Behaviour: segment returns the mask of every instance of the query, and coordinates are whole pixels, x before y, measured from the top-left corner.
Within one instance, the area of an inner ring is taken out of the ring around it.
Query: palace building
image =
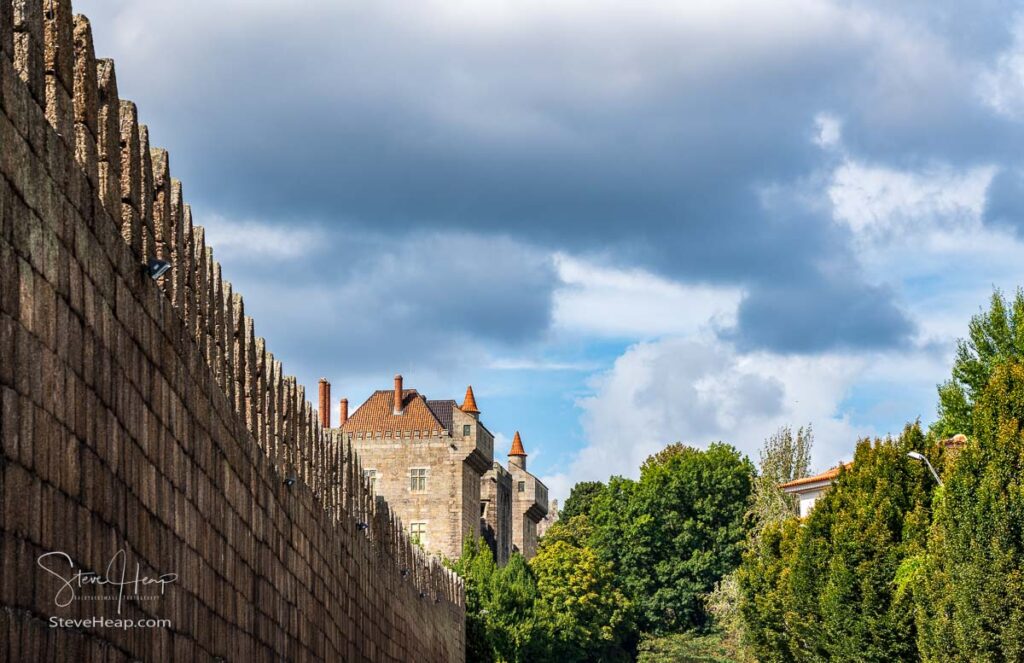
[[[375,494],[383,497],[411,534],[426,550],[451,558],[459,557],[467,537],[484,537],[500,565],[506,563],[512,551],[518,551],[528,558],[536,554],[537,524],[547,513],[547,487],[526,470],[526,455],[518,431],[513,441],[507,470],[494,460],[494,437],[482,421],[471,385],[459,405],[455,400],[432,400],[413,389],[404,389],[402,375],[395,375],[393,389],[376,391],[349,416],[347,399],[341,399],[341,423],[334,430],[352,444]],[[323,379],[320,385],[321,415],[324,426],[330,429],[330,385]]]

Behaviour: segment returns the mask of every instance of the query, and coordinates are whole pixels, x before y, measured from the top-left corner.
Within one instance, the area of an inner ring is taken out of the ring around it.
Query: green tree
[[[791,427],[783,426],[766,439],[760,453],[759,471],[754,481],[747,518],[750,528],[746,544],[748,557],[760,554],[760,536],[765,528],[797,516],[797,505],[795,499],[780,489],[780,484],[809,475],[811,450],[813,445],[813,429],[808,425],[797,430],[795,437]],[[742,595],[737,569],[723,578],[706,598],[707,608],[714,618],[715,626],[722,634],[722,642],[736,660],[751,660],[741,603]],[[764,561],[770,563],[777,562],[775,546],[768,546],[766,550],[772,558]],[[752,616],[758,619],[764,619],[756,614]],[[772,576],[766,575],[761,581]]]
[[[593,534],[593,528],[587,515],[578,515],[571,518],[565,519],[561,518],[552,525],[541,540],[539,546],[540,550],[559,541],[564,541],[576,547],[584,547],[590,544]]]
[[[917,424],[908,425],[899,438],[872,441],[862,440],[857,446],[852,468],[841,471],[832,489],[819,499],[811,515],[800,524],[795,518],[767,525],[756,548],[746,555],[739,576],[742,595],[741,607],[749,638],[759,659],[767,661],[796,660],[890,661],[917,660],[912,597],[899,591],[895,579],[905,560],[923,552],[931,516],[930,507],[935,483],[924,466],[907,458],[908,451],[937,453]]]
[[[648,459],[642,467],[639,482],[614,477],[595,500],[591,510],[593,533],[591,540],[596,551],[613,564],[624,593],[635,603],[641,629],[658,633],[668,633],[705,625],[708,619],[702,596],[738,564],[745,532],[744,516],[751,487],[752,464],[732,447],[718,442],[701,451],[676,443]]]
[[[742,632],[745,644],[761,663],[783,663],[799,660],[792,646],[792,637],[787,624],[787,612],[794,600],[788,580],[801,523],[795,518],[767,524],[745,555],[736,575],[739,593],[738,610],[743,622]]]
[[[950,380],[939,386],[938,420],[932,426],[933,431],[944,438],[960,433],[970,436],[974,434],[973,413],[976,398],[988,384],[995,366],[1006,360],[1019,360],[1024,358],[1024,291],[1018,288],[1011,303],[997,289],[992,296],[989,309],[973,316],[969,324],[968,338],[959,340]]]
[[[810,467],[810,457],[813,444],[813,429],[808,425],[797,430],[795,437],[790,426],[780,427],[776,433],[766,439],[760,453],[759,472],[754,481],[749,515],[753,536],[757,536],[765,525],[797,515],[797,506],[794,499],[779,488],[780,484],[808,476]]]
[[[466,640],[467,660],[486,662],[493,661],[513,663],[532,660],[525,653],[539,646],[535,641],[534,614],[537,595],[536,582],[524,558],[518,553],[512,555],[505,567],[497,567],[489,548],[482,538],[465,542],[462,557],[449,565],[463,577],[466,589]]]
[[[559,513],[559,518],[567,520],[580,515],[588,515],[590,511],[590,507],[596,495],[600,493],[604,488],[604,484],[599,481],[586,481],[576,483],[571,490],[569,497],[566,499]]]
[[[946,481],[937,503],[923,568],[912,585],[917,605],[920,651],[926,661],[1024,661],[1024,482],[1024,363],[1007,359],[992,365],[986,389],[974,391],[973,436],[955,458],[944,473]],[[1024,328],[1017,325],[1021,300],[1019,290],[1013,313],[1013,335]]]
[[[531,561],[530,566],[537,579],[538,597],[535,610],[537,627],[542,636],[534,642],[529,660],[567,663],[571,661],[610,660],[623,657],[620,643],[629,626],[630,603],[617,588],[611,564],[600,559],[591,548],[574,546],[564,540],[545,545]]]
[[[482,539],[467,539],[464,544],[462,554],[456,561],[448,561],[447,564],[463,578],[465,588],[466,618],[466,655],[468,660],[486,663],[497,660],[492,643],[495,638],[491,624],[488,619],[493,579],[497,569],[490,549]]]

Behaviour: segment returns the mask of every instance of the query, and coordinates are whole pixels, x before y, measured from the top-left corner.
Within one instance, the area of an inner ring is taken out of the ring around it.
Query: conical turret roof
[[[480,412],[476,403],[472,387],[470,384],[467,388],[463,404],[459,407],[463,412],[471,414],[479,414]]]
[[[514,436],[509,454],[509,456],[527,456],[523,446],[519,432],[517,430]]]

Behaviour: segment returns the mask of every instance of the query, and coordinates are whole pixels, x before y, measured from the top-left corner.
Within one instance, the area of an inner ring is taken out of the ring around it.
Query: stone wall
[[[384,497],[396,513],[401,515],[406,527],[414,522],[425,523],[426,535],[422,545],[428,551],[449,557],[457,557],[461,549],[462,533],[459,528],[461,520],[461,490],[465,476],[478,477],[474,470],[450,448],[451,437],[442,434],[436,437],[413,439],[389,439],[352,440],[363,466],[376,471],[376,493]],[[424,491],[411,491],[410,486],[410,468],[423,468],[427,470]]]
[[[0,0],[0,554],[0,660],[278,661],[287,660],[451,661],[464,659],[464,603],[462,581],[413,547],[384,501],[372,499],[350,446],[330,443],[302,389],[270,353],[192,218],[165,151],[152,147],[133,103],[119,99],[113,62],[94,58],[89,23],[62,0]],[[85,587],[65,608],[56,604],[60,580],[41,569],[41,554],[65,552],[77,570],[111,576],[109,563],[120,550],[131,575],[170,579],[159,594],[115,601],[85,600],[110,588]],[[110,628],[94,622],[104,618],[170,620],[156,628]],[[172,270],[156,283],[141,268],[147,257],[169,260]],[[51,627],[56,618],[95,621],[70,627]]]
[[[481,533],[491,550],[497,564],[503,566],[508,562],[512,545],[512,484],[511,475],[499,462],[494,462],[491,470],[485,473],[481,481],[481,500],[483,504],[481,518]]]

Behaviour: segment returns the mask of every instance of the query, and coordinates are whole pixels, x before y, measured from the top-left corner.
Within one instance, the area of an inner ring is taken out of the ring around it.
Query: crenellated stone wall
[[[74,15],[68,0],[0,0],[0,594],[0,660],[277,661],[281,660],[456,661],[464,660],[464,601],[461,580],[413,546],[383,500],[373,500],[350,445],[323,428],[304,391],[268,349],[194,221],[166,151],[152,146],[134,103],[119,99],[113,61],[95,59],[88,19]],[[40,568],[41,554],[66,552],[76,570],[105,574],[117,551],[146,578],[177,574],[158,598],[114,601],[84,600],[88,588],[66,607],[57,606],[58,579]],[[93,625],[52,627],[51,618],[169,619],[170,626],[124,629]],[[156,283],[142,269],[148,257],[170,261],[171,270]]]

